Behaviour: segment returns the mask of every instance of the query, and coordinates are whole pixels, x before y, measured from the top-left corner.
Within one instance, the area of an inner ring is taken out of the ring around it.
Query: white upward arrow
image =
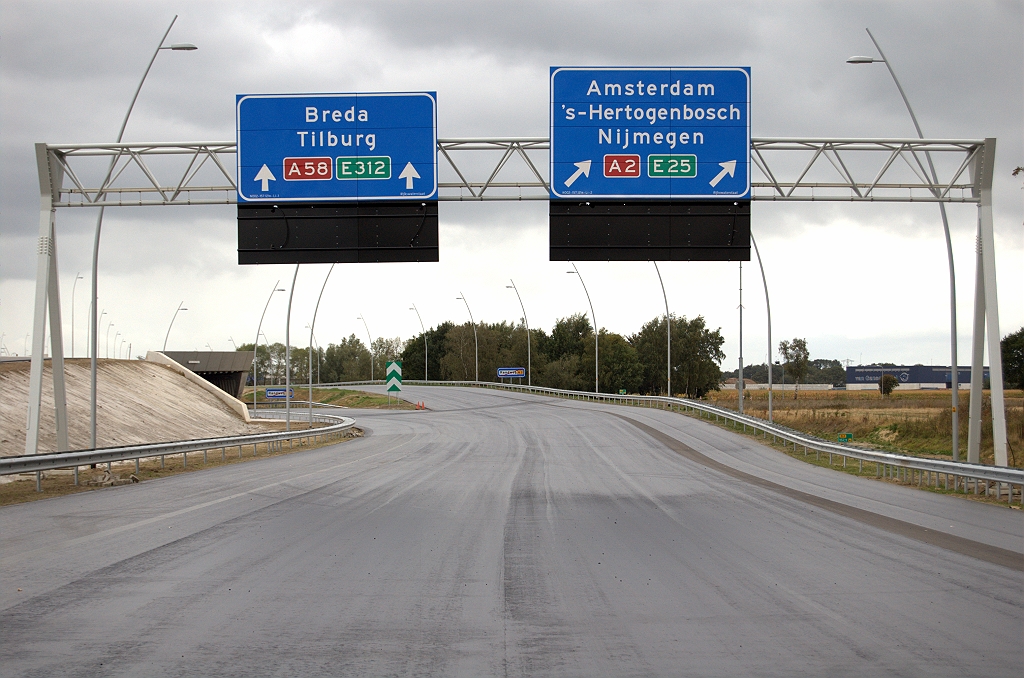
[[[719,182],[728,174],[730,177],[734,177],[737,160],[734,160],[718,163],[724,169],[709,182],[711,187],[716,187]]]
[[[400,179],[406,179],[406,190],[413,190],[413,180],[421,178],[411,162],[409,161],[399,176]]]
[[[264,164],[261,169],[254,178],[254,181],[262,181],[262,186],[261,190],[264,192],[268,191],[268,181],[276,181],[276,178],[266,164]]]
[[[589,172],[591,168],[592,160],[587,160],[575,163],[573,164],[578,168],[576,172],[571,175],[564,183],[566,187],[570,187],[577,180],[581,174],[589,178]]]

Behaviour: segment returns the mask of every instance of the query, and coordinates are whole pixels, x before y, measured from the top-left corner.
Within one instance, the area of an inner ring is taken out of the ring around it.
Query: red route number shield
[[[633,154],[611,154],[604,156],[604,176],[610,178],[633,178],[640,177],[641,169],[641,159],[639,155]]]
[[[284,179],[288,181],[329,180],[333,179],[333,170],[334,160],[330,157],[295,157],[284,159]]]

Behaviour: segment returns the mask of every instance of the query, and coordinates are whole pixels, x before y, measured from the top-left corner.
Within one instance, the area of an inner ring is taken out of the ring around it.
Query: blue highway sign
[[[238,95],[236,99],[237,181],[239,202],[321,202],[379,200],[436,200],[437,188],[436,151],[436,94],[432,92],[409,93]]]
[[[744,67],[694,68],[550,68],[550,194],[552,199],[718,199],[748,199],[750,194],[750,68]]]
[[[526,378],[526,369],[522,367],[497,367],[497,376],[500,378]]]
[[[275,388],[268,387],[265,391],[266,398],[270,399],[275,398],[294,398],[294,389],[287,389],[279,387]]]

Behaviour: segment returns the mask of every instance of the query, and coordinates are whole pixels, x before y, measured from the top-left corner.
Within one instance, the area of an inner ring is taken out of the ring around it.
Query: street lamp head
[[[159,48],[162,49],[169,49],[175,51],[193,51],[198,49],[196,45],[189,43],[176,43],[169,46]]]
[[[852,64],[864,64],[880,62],[884,62],[884,59],[876,59],[872,57],[868,56],[853,56],[848,58],[846,62]]]

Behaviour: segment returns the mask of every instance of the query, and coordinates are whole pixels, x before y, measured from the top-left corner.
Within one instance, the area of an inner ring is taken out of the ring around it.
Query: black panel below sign
[[[238,204],[238,264],[305,263],[416,262],[435,262],[439,261],[438,240],[438,210],[436,201],[401,201],[397,202],[290,204],[275,205],[261,204]]]
[[[750,261],[750,201],[669,202],[665,201],[598,201],[586,202],[553,200],[549,202],[550,261],[607,261]]]

